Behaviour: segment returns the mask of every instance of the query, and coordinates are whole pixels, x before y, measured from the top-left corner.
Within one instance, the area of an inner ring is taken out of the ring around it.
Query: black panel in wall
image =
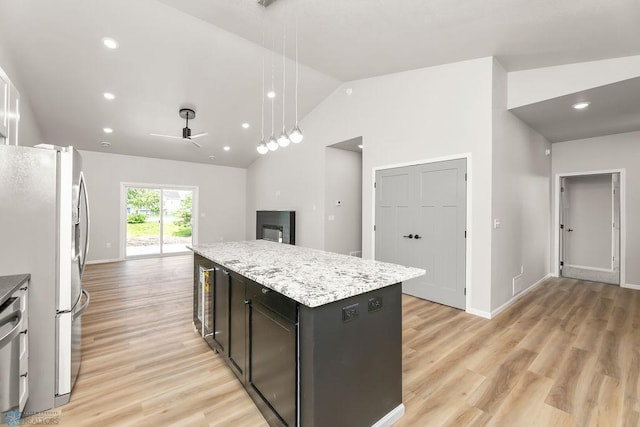
[[[257,211],[256,232],[256,239],[265,239],[295,245],[295,211]]]

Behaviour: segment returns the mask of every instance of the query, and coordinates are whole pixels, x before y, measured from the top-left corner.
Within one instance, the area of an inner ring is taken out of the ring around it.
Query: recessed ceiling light
[[[583,101],[585,102],[580,102],[573,104],[573,108],[579,110],[587,108],[590,104],[590,102]]]
[[[230,147],[228,146],[224,146],[223,149],[225,151],[229,151],[230,149]]]
[[[106,92],[104,93],[103,94],[104,98],[108,100],[113,100],[115,99],[115,95],[111,93],[107,92]]]
[[[108,127],[104,127],[106,128],[103,128],[104,133],[105,133],[109,134],[113,132],[113,129]]]
[[[271,99],[275,98],[276,94],[273,90],[267,93],[267,97]]]
[[[248,129],[250,126],[250,124],[245,122],[246,123],[242,123],[242,127],[245,129]]]
[[[106,148],[106,147],[110,147],[112,145],[111,143],[106,141],[102,141],[101,143],[100,141],[100,145]]]
[[[114,39],[110,37],[104,37],[102,40],[104,46],[110,49],[114,49],[118,48],[119,45],[117,41]]]
[[[359,144],[358,147],[359,149],[363,149],[363,144]]]
[[[208,156],[208,158],[212,160],[216,159],[216,156],[212,155]]]

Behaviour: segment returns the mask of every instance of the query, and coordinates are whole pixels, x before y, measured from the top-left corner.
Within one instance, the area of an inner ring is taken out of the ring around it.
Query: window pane
[[[127,217],[126,232],[126,256],[147,255],[156,254],[160,254],[160,190],[156,189],[140,188],[128,188],[126,210]]]
[[[184,252],[188,251],[187,246],[192,244],[192,191],[186,190],[172,190],[168,189],[163,191],[163,253],[169,253]]]

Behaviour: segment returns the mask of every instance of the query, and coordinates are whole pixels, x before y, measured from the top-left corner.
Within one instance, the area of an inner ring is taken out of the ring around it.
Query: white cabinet
[[[4,142],[4,138],[7,138],[8,134],[9,122],[9,106],[10,86],[10,82],[8,77],[1,68],[0,70],[0,142]]]

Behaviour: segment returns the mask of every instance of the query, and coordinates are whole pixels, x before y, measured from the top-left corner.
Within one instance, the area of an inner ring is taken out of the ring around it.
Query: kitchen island
[[[402,369],[401,282],[425,274],[424,270],[289,245],[259,240],[194,246],[194,325],[211,347],[224,357],[270,425],[297,426],[379,426],[392,424],[404,414],[402,399]]]

